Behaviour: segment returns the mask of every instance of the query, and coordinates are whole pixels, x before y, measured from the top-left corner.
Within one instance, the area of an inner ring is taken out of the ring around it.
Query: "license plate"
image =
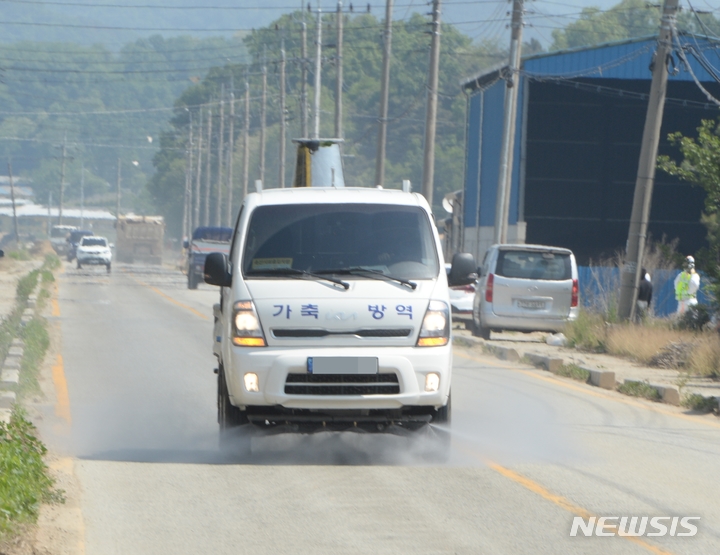
[[[540,310],[545,309],[546,304],[545,301],[535,300],[518,300],[516,305],[520,308],[531,310]]]
[[[307,362],[307,368],[309,373],[314,374],[378,374],[378,359],[375,357],[308,357]]]

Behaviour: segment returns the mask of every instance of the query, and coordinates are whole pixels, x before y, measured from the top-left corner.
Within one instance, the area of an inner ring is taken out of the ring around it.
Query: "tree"
[[[552,32],[553,40],[550,50],[559,50],[594,45],[639,37],[658,35],[662,3],[650,3],[645,0],[624,0],[605,12],[595,7],[584,8],[578,20],[561,29],[557,29]],[[677,26],[679,30],[697,34],[717,35],[720,30],[720,21],[710,13],[698,13],[685,9],[677,15]]]
[[[301,86],[300,48],[302,12],[282,16],[273,23],[246,36],[244,42],[252,61],[248,64],[230,64],[211,70],[203,81],[186,89],[176,102],[175,114],[169,123],[177,136],[186,136],[190,112],[196,122],[198,105],[217,102],[222,83],[227,88],[234,82],[239,109],[242,105],[237,92],[244,89],[246,75],[251,87],[251,157],[249,165],[250,184],[258,177],[258,149],[260,72],[264,63],[268,69],[267,145],[265,187],[277,186],[278,167],[277,152],[279,136],[278,60],[282,40],[287,54],[287,96],[288,139],[300,136],[300,115],[299,94]],[[421,183],[427,75],[430,41],[427,18],[415,13],[409,19],[393,22],[393,33],[386,174],[386,186],[400,188],[403,179],[410,179],[417,189]],[[373,186],[376,150],[377,120],[379,109],[383,22],[369,13],[355,16],[346,15],[344,25],[344,142],[343,147],[346,184],[350,186]],[[463,187],[466,100],[459,86],[461,79],[505,60],[507,53],[496,44],[488,41],[475,43],[451,25],[443,25],[440,68],[435,194],[437,211],[445,194]],[[333,135],[333,111],[336,64],[333,52],[335,13],[323,17],[325,48],[323,52],[321,137]],[[182,196],[183,180],[175,179],[175,189],[158,187],[159,182],[169,184],[173,181],[157,175],[153,180],[154,196],[167,207],[173,205],[172,196]],[[172,150],[156,157],[156,171],[160,173],[173,171],[167,160],[183,158],[182,149]],[[315,27],[313,18],[307,16],[307,40],[309,58],[314,59]],[[242,110],[236,110],[236,148],[241,149]],[[310,67],[308,78],[308,103],[312,106],[315,67]],[[240,157],[236,157],[235,188],[239,187],[241,176]],[[293,171],[292,152],[288,152],[287,167],[288,175]],[[241,194],[234,194],[235,214],[241,200]],[[536,51],[540,44],[534,43],[528,46]]]
[[[716,121],[703,119],[699,128],[697,138],[683,136],[679,133],[673,133],[668,136],[669,142],[678,147],[683,159],[678,163],[666,155],[658,157],[658,168],[673,176],[703,188],[706,193],[703,212],[701,219],[707,230],[708,247],[697,253],[698,267],[704,271],[710,280],[710,289],[716,301],[720,300],[720,127]]]

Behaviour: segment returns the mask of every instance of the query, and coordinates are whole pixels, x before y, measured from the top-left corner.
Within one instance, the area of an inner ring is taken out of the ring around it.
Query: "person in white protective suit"
[[[675,296],[678,303],[677,315],[682,315],[691,305],[697,305],[697,295],[700,285],[700,277],[695,268],[695,262],[693,256],[687,256],[685,260],[683,271],[678,274],[674,280]]]

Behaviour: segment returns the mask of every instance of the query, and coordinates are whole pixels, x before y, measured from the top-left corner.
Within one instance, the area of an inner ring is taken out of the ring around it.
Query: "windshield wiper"
[[[315,273],[320,274],[337,274],[362,275],[377,279],[383,279],[387,281],[393,281],[401,284],[413,290],[417,289],[417,283],[411,281],[386,274],[380,270],[357,266],[359,267],[352,267],[339,269],[319,270]]]
[[[248,272],[249,276],[267,275],[274,276],[282,276],[311,277],[317,279],[324,280],[342,286],[346,291],[351,286],[346,282],[341,280],[316,273],[306,271],[292,268],[274,268],[276,269],[259,270],[255,272]]]

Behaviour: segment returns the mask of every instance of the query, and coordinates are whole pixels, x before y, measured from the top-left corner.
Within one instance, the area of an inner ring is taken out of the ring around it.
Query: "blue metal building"
[[[525,57],[521,63],[508,235],[510,240],[570,247],[581,263],[611,255],[624,248],[627,237],[649,89],[656,38],[652,37]],[[463,248],[480,258],[492,242],[503,122],[503,106],[506,81],[502,78],[506,68],[498,67],[463,82],[463,90],[468,94],[466,160],[463,200]],[[678,40],[682,44],[691,72],[683,65],[677,51],[668,62],[670,69],[659,153],[679,158],[679,152],[667,142],[667,134],[678,131],[694,137],[702,119],[716,119],[719,108],[701,91],[701,85],[716,98],[720,98],[720,86],[711,73],[714,65],[720,67],[720,44],[681,35]],[[657,171],[649,230],[653,238],[679,239],[679,251],[692,254],[705,244],[705,229],[699,221],[704,199],[704,191]]]

